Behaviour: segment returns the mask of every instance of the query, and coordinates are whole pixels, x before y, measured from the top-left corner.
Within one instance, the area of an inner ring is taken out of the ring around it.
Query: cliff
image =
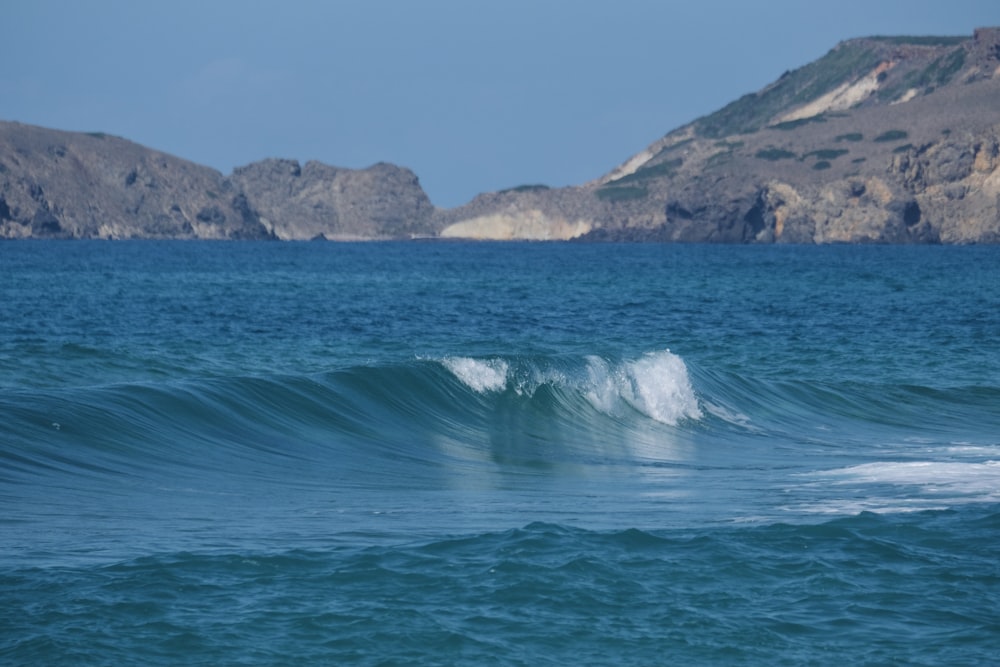
[[[436,211],[411,170],[383,163],[359,171],[317,163],[270,159],[239,168],[229,175],[102,133],[71,133],[0,121],[0,237],[255,239],[391,239],[421,237],[548,240],[555,239],[753,243],[1000,243],[1000,28],[983,28],[968,37],[873,37],[844,41],[814,63],[783,74],[774,83],[667,134],[595,181],[564,189],[533,185],[480,195],[464,206]]]
[[[330,240],[386,239],[432,235],[437,230],[432,226],[433,206],[412,171],[384,162],[363,170],[341,169],[310,160],[302,167],[297,161],[269,159],[236,169],[229,180],[235,189],[245,193],[249,202],[260,215],[263,223],[276,237],[285,240],[325,239]]]
[[[798,243],[1000,243],[1000,29],[979,29],[971,39],[951,37],[877,37],[844,41],[819,60],[784,74],[772,84],[664,136],[599,179],[579,187],[554,190],[533,188],[479,197],[463,207],[440,214],[444,235],[474,235],[479,238],[507,238],[518,220],[531,220],[533,237],[602,240],[751,243],[793,242]]]
[[[103,133],[70,133],[13,123],[0,123],[0,236],[11,238],[40,237],[71,238],[187,238],[219,239],[264,238],[270,236],[245,198],[214,170]]]
[[[311,161],[303,167],[291,160],[267,160],[239,168],[231,176],[103,133],[66,132],[0,121],[0,238],[68,238],[281,239],[285,240],[406,238],[433,234],[433,208],[412,171],[383,163],[364,170],[339,169]]]

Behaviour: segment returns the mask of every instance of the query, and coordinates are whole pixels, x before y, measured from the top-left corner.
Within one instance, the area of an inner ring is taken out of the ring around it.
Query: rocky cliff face
[[[222,239],[267,238],[269,234],[244,196],[214,170],[107,135],[63,132],[13,123],[0,123],[0,237],[113,238],[189,238]]]
[[[340,240],[405,238],[433,235],[437,230],[432,221],[434,208],[412,171],[391,164],[381,163],[364,170],[341,169],[316,162],[308,162],[302,167],[297,161],[271,159],[236,169],[230,179],[235,189],[245,193],[249,203],[258,212],[265,227],[278,238],[284,240],[306,240],[317,239]]]
[[[278,239],[385,239],[423,237],[550,240],[555,239],[752,243],[1000,243],[1000,28],[983,28],[971,37],[874,37],[843,42],[816,62],[786,73],[769,86],[670,133],[595,181],[568,189],[527,186],[479,196],[461,208],[435,211],[412,171],[385,163],[359,171],[272,158],[236,169],[231,176],[105,134],[68,133],[12,123],[0,123],[0,237]]]
[[[433,208],[412,171],[383,163],[364,170],[339,169],[311,161],[301,168],[296,161],[266,160],[236,170],[228,179],[217,171],[102,133],[72,133],[0,121],[0,238],[83,238],[268,239],[382,239],[434,234]]]

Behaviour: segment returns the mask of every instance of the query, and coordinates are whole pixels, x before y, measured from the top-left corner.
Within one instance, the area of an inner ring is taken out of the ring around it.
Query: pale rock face
[[[602,178],[595,180],[592,184],[608,184],[633,174],[648,163],[659,153],[665,149],[690,141],[695,136],[693,127],[688,126],[675,131],[654,143],[639,153],[631,157]]]
[[[587,221],[579,220],[571,222],[560,218],[550,218],[537,209],[516,213],[501,213],[473,218],[450,225],[442,230],[440,234],[441,238],[458,238],[478,240],[567,240],[579,237],[591,231],[593,224]]]
[[[770,224],[761,234],[760,240],[794,243],[912,243],[931,242],[938,240],[925,221],[921,220],[919,203],[901,191],[893,191],[881,178],[839,180],[825,185],[796,188],[787,183],[772,182],[767,185],[761,197],[765,217]],[[774,238],[763,238],[772,233]]]
[[[773,211],[774,219],[774,236],[776,241],[780,241],[784,232],[785,223],[791,214],[799,211],[802,207],[802,198],[792,186],[785,183],[775,182],[770,184],[767,193],[767,202]]]
[[[778,123],[804,119],[833,111],[842,111],[855,106],[867,98],[879,89],[879,76],[893,67],[895,63],[889,62],[883,62],[868,74],[857,81],[844,83],[828,93],[805,105],[779,118]]]
[[[919,94],[919,90],[915,88],[910,88],[898,99],[893,101],[891,104],[893,105],[905,103],[915,98]]]

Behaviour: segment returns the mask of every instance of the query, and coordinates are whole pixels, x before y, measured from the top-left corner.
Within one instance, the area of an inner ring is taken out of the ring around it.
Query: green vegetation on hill
[[[934,61],[921,75],[920,83],[923,85],[930,85],[939,86],[949,82],[956,73],[961,70],[965,63],[966,53],[965,48],[956,48],[956,49]]]
[[[760,150],[755,153],[755,157],[770,161],[774,161],[784,159],[788,159],[796,157],[795,153],[783,149],[772,147]]]
[[[716,112],[695,121],[696,132],[702,137],[717,138],[759,130],[778,113],[815,99],[847,81],[871,71],[880,62],[880,55],[861,42],[848,42],[840,45],[818,60],[793,71],[787,72],[776,82],[762,91],[744,96]]]
[[[713,143],[715,147],[722,150],[709,156],[706,162],[706,167],[715,167],[729,162],[733,159],[735,151],[744,147],[745,142],[741,141],[731,141],[720,140]]]
[[[651,165],[644,165],[631,174],[625,176],[615,181],[616,185],[631,183],[651,178],[664,177],[671,176],[683,162],[683,158],[676,158],[667,161]]]
[[[773,129],[784,130],[792,130],[810,123],[823,123],[827,120],[824,114],[819,114],[810,117],[787,121],[775,124],[771,126]]]
[[[675,142],[675,143],[663,148],[654,156],[653,160],[685,147],[696,140],[692,137]]]
[[[940,46],[948,46],[960,44],[968,40],[968,36],[875,36],[870,39],[896,45]]]
[[[904,130],[895,129],[889,130],[875,137],[873,141],[878,142],[887,142],[903,140],[907,138],[909,133]]]
[[[550,189],[550,186],[542,184],[525,184],[505,189],[498,191],[499,194],[513,192],[533,192],[546,191]]]
[[[820,149],[809,152],[802,156],[804,160],[810,157],[815,157],[821,160],[832,160],[849,152],[847,149]]]
[[[908,72],[902,80],[894,85],[878,90],[879,100],[892,100],[901,96],[910,89],[933,89],[946,84],[965,66],[966,50],[962,47],[957,47],[933,61],[932,63],[922,70],[915,70]]]

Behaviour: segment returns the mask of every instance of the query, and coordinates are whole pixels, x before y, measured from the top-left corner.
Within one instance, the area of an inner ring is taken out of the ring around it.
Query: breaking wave
[[[509,390],[519,395],[533,395],[541,386],[548,385],[583,396],[597,410],[607,415],[620,415],[627,406],[658,422],[672,426],[684,419],[697,419],[702,416],[697,397],[689,379],[687,369],[682,359],[667,350],[647,354],[638,359],[613,362],[597,356],[587,356],[581,364],[570,362],[544,364],[532,361],[512,363],[504,358],[477,359],[462,357],[450,357],[443,360],[443,365],[468,387],[479,394]]]
[[[0,482],[37,484],[47,476],[124,477],[138,480],[215,478],[348,487],[414,484],[436,489],[445,480],[575,471],[599,466],[650,471],[692,465],[693,460],[722,469],[742,465],[788,466],[785,450],[808,445],[820,456],[810,464],[812,472],[832,471],[823,480],[827,487],[868,477],[882,484],[901,484],[926,470],[920,461],[953,461],[957,455],[940,447],[971,420],[984,429],[1000,430],[1000,389],[980,386],[948,389],[759,379],[687,366],[682,358],[666,349],[624,358],[583,355],[455,356],[351,367],[312,375],[240,376],[6,392],[0,399],[0,410],[6,417],[4,442],[0,444]],[[972,491],[955,483],[943,484],[949,496],[997,497],[980,489],[997,479],[993,454],[959,457],[980,467],[959,470],[961,479],[980,480]],[[861,444],[872,461],[887,461],[886,467],[848,467],[836,454]],[[914,447],[909,435],[930,432],[942,435],[931,452]],[[815,480],[796,477],[798,487],[807,488]]]

